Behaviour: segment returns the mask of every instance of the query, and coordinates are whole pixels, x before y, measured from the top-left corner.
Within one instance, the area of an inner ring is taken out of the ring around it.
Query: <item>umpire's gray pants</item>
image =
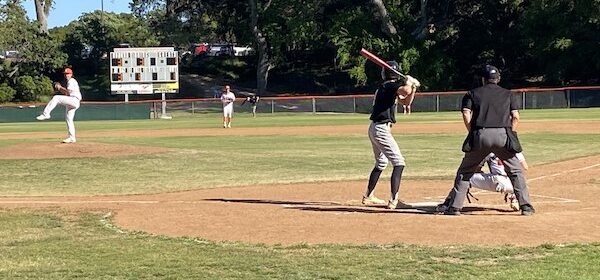
[[[369,127],[368,134],[371,142],[376,163],[375,162],[375,167],[381,170],[385,169],[388,163],[391,162],[393,166],[405,166],[405,160],[400,151],[399,147],[392,134],[390,123],[384,123],[378,124],[372,122]]]
[[[472,151],[466,152],[455,177],[454,186],[449,195],[450,201],[450,206],[460,209],[463,207],[469,187],[469,181],[473,174],[478,171],[480,164],[490,152],[495,153],[503,161],[505,169],[513,185],[515,194],[521,206],[526,205],[531,205],[528,189],[522,167],[515,154],[509,151],[505,147],[507,137],[505,128],[481,128],[473,131],[473,140]]]

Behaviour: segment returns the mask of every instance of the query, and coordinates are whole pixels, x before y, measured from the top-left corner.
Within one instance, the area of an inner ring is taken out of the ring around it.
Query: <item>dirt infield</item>
[[[285,127],[262,127],[258,128],[250,127],[234,127],[234,129],[224,129],[220,127],[212,128],[180,129],[167,129],[155,130],[151,129],[96,131],[86,131],[78,132],[78,140],[83,140],[89,137],[97,138],[110,137],[146,137],[211,136],[234,135],[238,136],[253,135],[286,135],[341,134],[354,134],[356,133],[365,134],[369,125],[343,125],[339,126],[307,126]],[[542,125],[538,122],[523,122],[519,124],[519,131],[536,132],[571,133],[591,133],[600,134],[600,121],[590,120],[584,120],[576,123],[567,121],[555,121]],[[463,122],[449,122],[445,123],[435,122],[433,123],[399,123],[393,128],[394,133],[462,133],[466,132]],[[40,132],[30,132],[24,133],[21,132],[17,133],[2,133],[3,139],[33,139],[48,138],[63,139],[65,133],[59,132],[54,133]]]
[[[24,143],[0,148],[0,159],[38,159],[61,158],[103,157],[108,158],[121,156],[149,154],[166,152],[170,150],[163,148],[116,144],[105,144],[101,143],[87,142],[72,144],[68,144],[52,142],[52,143],[45,142],[43,143]]]
[[[538,213],[531,217],[520,216],[518,212],[511,212],[500,194],[484,192],[475,193],[480,200],[466,206],[462,217],[431,215],[432,207],[443,199],[451,185],[451,180],[403,180],[400,197],[412,206],[403,209],[389,210],[379,207],[363,207],[359,200],[365,188],[366,181],[352,181],[279,185],[266,185],[145,195],[69,197],[0,197],[0,208],[57,207],[76,210],[100,209],[113,214],[113,223],[125,229],[170,236],[189,236],[218,241],[236,241],[271,244],[324,243],[376,244],[391,243],[403,243],[433,245],[463,244],[494,245],[510,244],[519,245],[537,245],[547,243],[588,242],[600,241],[600,208],[596,200],[600,195],[600,154],[563,162],[531,167],[528,173],[528,180],[533,201]],[[385,197],[389,189],[387,180],[382,180],[377,190],[378,196]],[[334,131],[333,127],[318,127],[323,133]],[[354,131],[353,125],[340,129]],[[222,130],[232,134],[236,129]],[[92,144],[76,143],[84,147]]]

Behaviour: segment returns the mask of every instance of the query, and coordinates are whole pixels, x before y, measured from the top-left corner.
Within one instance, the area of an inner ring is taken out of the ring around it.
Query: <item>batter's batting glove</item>
[[[420,87],[421,85],[419,81],[415,78],[409,75],[406,75],[406,84],[415,87]]]

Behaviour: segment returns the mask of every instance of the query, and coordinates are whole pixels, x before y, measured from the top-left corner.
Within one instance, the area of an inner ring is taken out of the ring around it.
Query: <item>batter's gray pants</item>
[[[503,161],[505,169],[513,185],[515,195],[519,202],[520,206],[527,205],[531,205],[528,189],[522,167],[515,154],[509,151],[505,147],[507,137],[505,128],[481,128],[473,131],[473,140],[472,151],[465,153],[464,157],[455,177],[454,186],[449,195],[450,201],[450,206],[460,209],[463,207],[469,187],[469,181],[473,174],[478,171],[480,164],[490,152],[495,153]]]
[[[385,123],[377,124],[372,122],[369,127],[368,134],[371,142],[376,163],[375,162],[375,167],[381,170],[385,169],[388,163],[391,162],[393,166],[405,166],[405,160],[400,151],[399,147],[392,134],[390,123]]]

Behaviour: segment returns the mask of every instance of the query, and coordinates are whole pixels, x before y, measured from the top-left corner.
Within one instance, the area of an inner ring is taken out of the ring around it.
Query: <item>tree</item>
[[[386,7],[382,0],[372,0],[373,6],[374,4],[375,9],[380,21],[381,21],[381,29],[383,33],[390,37],[394,37],[397,36],[397,32],[396,28],[391,20]]]
[[[35,0],[36,14],[37,20],[39,24],[39,29],[40,33],[48,34],[48,25],[47,23],[50,9],[53,3],[53,0]]]
[[[590,0],[576,1],[570,0],[550,1],[532,0],[524,13],[518,27],[523,36],[523,44],[527,46],[524,52],[522,68],[521,70],[545,84],[562,85],[573,83],[600,83],[599,75],[600,69],[600,53],[598,49],[600,43],[600,1]]]
[[[250,7],[250,28],[254,37],[258,53],[258,58],[256,78],[257,78],[257,95],[263,95],[266,91],[269,71],[273,68],[269,61],[267,40],[258,23],[259,19],[259,14],[264,12],[269,8],[271,1],[269,1],[263,5],[259,6],[257,2],[258,0],[247,0]]]
[[[120,43],[128,43],[136,47],[155,46],[159,44],[158,40],[147,24],[142,20],[130,14],[103,13],[100,11],[93,12],[84,14],[76,21],[70,23],[66,28],[53,30],[52,35],[60,36],[60,34],[65,34],[63,45],[63,50],[69,54],[69,63],[75,65],[83,65],[84,59],[81,54],[86,49],[91,49],[85,63],[93,65],[88,70],[96,71],[102,62],[104,57],[113,50],[113,47]]]
[[[1,83],[0,86],[0,104],[3,103],[9,102],[14,99],[13,98],[16,92],[16,90],[14,89],[6,83]]]
[[[46,82],[40,77],[43,75],[52,75],[56,69],[62,67],[66,61],[66,55],[60,51],[58,42],[51,37],[39,32],[37,25],[28,21],[24,10],[18,1],[9,1],[5,4],[0,6],[0,40],[0,49],[13,51],[18,53],[17,57],[3,60],[0,66],[0,83],[4,83],[9,87],[16,88],[24,84],[30,84],[21,78],[26,76],[33,77],[38,77],[40,82]],[[18,99],[22,101],[31,101],[44,94],[43,90],[35,89],[31,91],[34,94],[23,97],[17,96]]]

